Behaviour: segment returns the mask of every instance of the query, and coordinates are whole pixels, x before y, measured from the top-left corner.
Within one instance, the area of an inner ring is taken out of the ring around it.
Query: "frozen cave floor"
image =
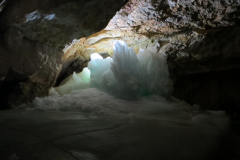
[[[63,96],[57,95],[53,95],[49,97],[36,99],[33,103],[25,105],[20,109],[9,110],[0,112],[0,160],[107,160],[196,160],[211,160],[216,159],[237,160],[240,156],[240,143],[239,128],[232,129],[232,123],[228,117],[221,112],[202,111],[172,97],[168,100],[158,96],[152,96],[146,97],[133,101],[127,101],[116,98],[106,93],[93,88],[75,91]]]

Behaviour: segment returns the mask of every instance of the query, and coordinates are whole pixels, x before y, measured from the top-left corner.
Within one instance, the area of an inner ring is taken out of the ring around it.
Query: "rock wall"
[[[215,33],[221,31],[226,32],[225,29],[230,30],[227,28],[232,27],[239,26],[240,14],[239,9],[240,1],[216,0],[195,1],[189,0],[180,0],[176,1],[168,0],[130,0],[111,20],[105,29],[86,38],[83,38],[64,49],[65,53],[63,59],[88,59],[90,53],[99,52],[108,52],[109,54],[113,54],[112,50],[112,46],[115,40],[121,39],[125,41],[137,51],[141,48],[146,48],[167,56],[168,60],[180,60],[187,59],[185,60],[201,59],[203,58],[202,54],[206,54],[206,57],[213,56],[213,54],[197,52],[199,53],[192,53],[194,52],[193,48],[200,45],[206,38]],[[216,51],[214,54],[218,54]]]
[[[5,33],[4,37],[0,37],[5,40],[0,42],[0,77],[2,81],[0,92],[1,102],[1,107],[5,108],[11,105],[18,105],[24,102],[30,101],[37,96],[44,96],[48,94],[48,89],[53,85],[54,85],[58,74],[61,70],[61,58],[63,54],[61,50],[48,46],[42,43],[30,40],[24,38],[20,30],[11,26]]]
[[[174,87],[175,89],[173,94],[174,96],[184,100],[189,103],[193,105],[200,105],[202,109],[219,110],[219,109],[224,110],[229,114],[236,120],[240,120],[240,78],[238,74],[240,71],[238,68],[233,70],[219,71],[212,71],[205,73],[192,74],[183,76],[179,76],[175,82]]]
[[[1,104],[0,109],[7,108],[11,106],[16,106],[24,102],[29,102],[38,96],[39,97],[48,95],[48,89],[54,85],[62,69],[66,72],[68,72],[79,69],[75,64],[75,68],[68,65],[74,63],[71,61],[62,61],[63,54],[62,50],[66,44],[71,43],[73,39],[78,39],[82,37],[88,36],[104,28],[117,11],[126,3],[125,1],[111,0],[112,1],[105,0],[101,1],[97,0],[92,0],[88,1],[82,0],[21,0],[4,0],[0,2],[0,87],[0,97]]]

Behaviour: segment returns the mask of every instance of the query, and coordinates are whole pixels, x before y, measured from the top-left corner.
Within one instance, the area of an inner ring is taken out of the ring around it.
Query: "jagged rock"
[[[8,0],[1,0],[0,3],[0,12],[2,12],[2,10],[6,7]]]
[[[71,43],[73,39],[77,39],[88,36],[102,29],[107,25],[109,21],[120,8],[126,3],[124,0],[120,1],[116,0],[101,0],[103,1],[95,0],[86,1],[80,0],[33,0],[22,0],[20,1],[12,0],[5,9],[0,16],[0,30],[4,31],[11,26],[13,26],[21,30],[26,38],[36,41],[44,43],[50,46],[59,48],[63,48],[65,44]]]
[[[61,70],[61,63],[62,51],[48,46],[44,44],[37,42],[31,41],[26,39],[22,39],[22,43],[17,49],[13,47],[11,49],[6,47],[6,43],[0,42],[0,76],[2,80],[2,83],[0,91],[4,101],[8,100],[5,105],[9,107],[11,105],[16,104],[20,104],[20,102],[26,102],[25,100],[29,101],[38,96],[46,96],[49,88],[55,84],[56,79],[58,75]],[[35,85],[29,85],[33,83]],[[24,88],[25,85],[28,88]],[[34,91],[34,94],[31,92]]]
[[[155,52],[166,55],[169,60],[174,60],[191,59],[201,57],[202,52],[192,53],[192,47],[198,45],[205,41],[205,37],[220,30],[224,30],[224,27],[238,26],[240,18],[240,9],[239,11],[240,1],[232,1],[224,0],[220,1],[216,0],[197,1],[185,0],[174,1],[170,0],[154,0],[156,1],[148,0],[144,1],[136,0],[130,0],[111,20],[105,29],[86,38],[83,38],[73,43],[64,49],[64,60],[73,60],[78,59],[85,60],[89,59],[89,54],[96,52],[101,53],[106,52],[112,55],[113,51],[112,47],[115,40],[124,40],[128,45],[133,47],[137,53],[140,48],[146,48]]]
[[[188,57],[176,60],[169,60],[169,66],[171,73],[177,76],[187,75],[194,73],[205,73],[213,71],[223,71],[235,69],[240,69],[240,63],[239,65],[240,55],[240,39],[238,35],[240,34],[240,27],[232,27],[228,28],[222,28],[217,30],[213,30],[207,34],[203,41],[201,41],[184,50],[184,52],[188,53]]]
[[[7,86],[0,88],[0,91],[4,98],[4,102],[6,106],[16,105],[33,100],[36,96],[46,96],[48,93],[48,89],[56,83],[58,76],[62,77],[62,72],[66,77],[75,70],[80,70],[83,61],[79,61],[75,60],[65,61],[62,59],[63,53],[61,50],[65,44],[69,44],[75,39],[90,35],[104,28],[115,13],[126,3],[125,0],[120,1],[116,0],[105,0],[101,1],[97,0],[84,1],[74,0],[24,0],[18,1],[14,0],[8,1],[5,0],[0,3],[0,11],[2,11],[0,15],[0,39],[3,39],[0,42],[0,80],[1,86]],[[14,75],[20,75],[26,77],[25,79],[19,79]],[[16,74],[12,74],[13,70]]]
[[[70,61],[69,63],[71,64],[66,64],[65,62],[64,69],[63,67],[58,77],[55,85],[59,85],[62,81],[70,75],[74,73],[73,72],[79,73],[84,69],[82,68],[87,67],[88,63],[89,60],[84,60],[84,61],[77,59],[72,62]]]

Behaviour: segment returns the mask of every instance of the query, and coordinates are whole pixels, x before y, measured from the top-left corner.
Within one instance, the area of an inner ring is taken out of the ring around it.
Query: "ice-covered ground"
[[[201,111],[198,106],[192,106],[184,102],[173,97],[165,98],[161,96],[157,95],[153,95],[142,97],[137,100],[126,100],[117,98],[107,93],[96,88],[86,88],[88,89],[77,90],[65,95],[61,95],[52,89],[50,96],[42,98],[37,98],[31,103],[21,105],[21,108],[28,110],[56,111],[65,112],[77,112],[85,114],[87,113],[97,115],[113,115],[121,117],[131,117],[138,116],[136,117],[154,118],[166,120],[183,121],[190,123],[201,123],[215,127],[218,129],[224,129],[228,128],[228,124],[229,120],[228,116],[226,116],[224,111]]]
[[[69,94],[62,95],[56,94],[52,91],[52,95],[44,98],[37,98],[34,102],[25,105],[23,110],[12,110],[4,112],[0,112],[0,159],[11,159],[12,157],[27,160],[53,160],[51,159],[64,160],[127,160],[156,160],[154,159],[169,160],[175,159],[182,160],[203,160],[218,159],[229,160],[229,155],[236,158],[237,149],[232,145],[237,140],[232,138],[226,145],[225,138],[229,125],[229,119],[222,111],[198,111],[198,107],[193,107],[179,100],[173,98],[166,99],[158,95],[154,95],[142,97],[137,100],[122,100],[111,95],[96,88],[89,88],[87,89],[74,91]]]
[[[33,103],[22,105],[24,110],[13,112],[0,113],[0,124],[9,125],[11,130],[5,127],[2,136],[0,128],[0,139],[7,139],[13,144],[17,143],[13,149],[3,147],[4,157],[8,157],[14,153],[21,158],[29,157],[37,160],[37,156],[43,159],[49,160],[53,157],[60,160],[72,159],[91,160],[109,160],[136,159],[140,160],[153,159],[171,160],[169,159],[190,160],[222,159],[228,160],[228,154],[233,154],[232,157],[236,157],[237,152],[232,144],[240,141],[237,137],[231,138],[231,141],[225,143],[226,135],[229,131],[230,123],[228,116],[222,111],[203,111],[199,110],[198,106],[191,106],[185,102],[172,97],[165,98],[159,95],[152,95],[140,97],[136,100],[128,100],[120,99],[108,93],[95,88],[89,88],[73,91],[68,94],[61,95],[52,89],[50,96],[42,98],[36,98]],[[29,132],[32,138],[34,136],[44,139],[49,139],[51,146],[58,148],[53,151],[49,146],[48,141],[41,145],[29,138]],[[23,150],[22,145],[27,146],[23,148],[33,148],[34,152],[31,150]],[[0,153],[1,151],[1,146],[8,146],[5,142],[0,145]],[[66,154],[73,156],[66,159]],[[17,141],[11,137],[18,137]],[[19,131],[23,130],[24,136]]]
[[[90,77],[89,70],[85,69],[81,74],[74,74],[63,81],[61,86],[56,88],[51,88],[49,97],[36,98],[33,102],[21,105],[17,110],[12,110],[0,113],[0,159],[8,159],[43,160],[41,159],[74,160],[78,159],[85,160],[153,160],[157,159],[166,160],[201,160],[220,159],[229,160],[230,154],[235,158],[239,150],[232,146],[232,142],[240,142],[240,138],[236,137],[227,143],[225,141],[229,126],[229,119],[223,111],[201,111],[197,105],[192,106],[182,101],[170,96],[171,90],[171,84],[169,80],[169,75],[166,62],[163,56],[148,52],[142,51],[137,55],[123,43],[116,43],[115,49],[116,51],[113,59],[92,59],[89,66],[91,73],[91,79]]]
[[[240,140],[236,137],[228,136],[230,121],[223,111],[201,111],[198,106],[191,106],[185,102],[172,97],[165,98],[159,95],[152,95],[140,97],[136,100],[126,100],[118,98],[108,93],[96,88],[88,88],[73,91],[68,94],[61,95],[52,89],[50,96],[42,98],[37,98],[31,103],[22,105],[23,111],[0,113],[0,123],[4,129],[4,133],[0,128],[0,140],[9,140],[0,145],[0,152],[3,151],[3,158],[9,157],[16,154],[19,157],[25,159],[55,159],[64,160],[68,159],[95,160],[109,160],[136,159],[140,160],[153,159],[171,160],[169,159],[190,160],[222,159],[228,160],[230,153],[232,157],[237,157],[236,153],[239,152],[234,147]],[[9,141],[15,146],[10,149],[2,146],[7,146]],[[46,142],[38,142],[35,137],[46,140]],[[230,141],[225,144],[225,139],[231,137]],[[10,129],[5,127],[5,125],[10,126]],[[19,137],[14,139],[11,137]]]

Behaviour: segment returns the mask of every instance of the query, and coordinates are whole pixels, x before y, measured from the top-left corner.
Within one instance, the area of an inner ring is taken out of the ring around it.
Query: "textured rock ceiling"
[[[239,20],[239,11],[240,1],[218,0],[206,0],[204,1],[200,0],[196,1],[190,0],[143,0],[130,0],[111,20],[105,29],[100,32],[94,34],[87,38],[83,38],[64,50],[65,54],[64,55],[63,60],[80,58],[78,59],[88,59],[90,53],[99,52],[108,52],[109,54],[113,54],[112,49],[113,42],[116,40],[121,39],[125,41],[137,51],[141,48],[147,48],[155,52],[166,54],[169,60],[179,58],[188,58],[192,57],[196,59],[202,59],[204,56],[200,54],[192,54],[189,50],[191,47],[203,41],[208,33],[212,33],[220,31],[227,27],[238,26]]]
[[[73,39],[79,38],[83,37],[88,36],[104,28],[117,11],[124,5],[125,1],[109,0],[65,0],[20,0],[22,1],[13,0],[5,0],[5,3],[9,1],[7,7],[5,8],[0,16],[0,30],[3,31],[10,27],[8,26],[13,26],[21,30],[25,38],[47,44],[49,46],[63,48],[65,44],[71,43]]]

